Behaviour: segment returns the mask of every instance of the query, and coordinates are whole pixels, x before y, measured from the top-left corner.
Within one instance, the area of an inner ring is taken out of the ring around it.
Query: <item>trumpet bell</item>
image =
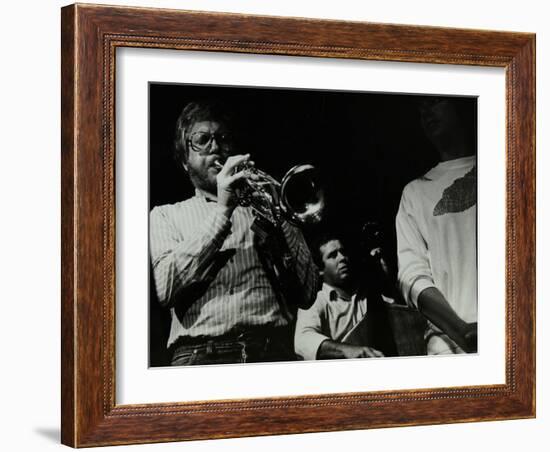
[[[280,197],[280,206],[285,217],[292,223],[298,226],[317,224],[322,220],[325,203],[325,196],[320,181],[320,176],[315,167],[309,164],[304,164],[295,166],[286,173],[281,182]]]

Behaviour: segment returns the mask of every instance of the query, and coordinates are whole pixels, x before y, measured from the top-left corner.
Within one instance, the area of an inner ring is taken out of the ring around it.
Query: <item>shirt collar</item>
[[[198,188],[195,188],[195,197],[203,199],[208,202],[217,202],[217,198],[213,195]]]
[[[324,281],[322,287],[321,291],[326,295],[330,302],[331,301],[344,300],[344,298],[339,296],[338,292],[337,291],[334,287],[329,284],[325,282]],[[351,300],[355,299],[356,294],[353,294]]]

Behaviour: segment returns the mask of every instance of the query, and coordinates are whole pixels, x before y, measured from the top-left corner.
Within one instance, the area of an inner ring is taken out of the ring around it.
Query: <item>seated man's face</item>
[[[324,266],[322,273],[324,282],[332,286],[339,287],[344,287],[349,283],[351,275],[348,256],[339,240],[331,240],[320,247],[321,256]]]
[[[219,166],[214,162],[218,161],[223,164],[232,151],[232,146],[227,129],[223,124],[216,121],[201,121],[193,124],[186,135],[188,154],[188,162],[184,165],[194,186],[215,195],[217,191],[216,177],[219,172]]]

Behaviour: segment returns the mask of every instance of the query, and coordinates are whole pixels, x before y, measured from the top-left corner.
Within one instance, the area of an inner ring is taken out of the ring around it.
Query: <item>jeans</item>
[[[272,329],[268,334],[252,334],[244,333],[231,337],[226,336],[215,338],[182,338],[174,348],[171,366],[245,363],[287,361],[295,361],[296,357],[293,349],[292,334],[289,328]]]

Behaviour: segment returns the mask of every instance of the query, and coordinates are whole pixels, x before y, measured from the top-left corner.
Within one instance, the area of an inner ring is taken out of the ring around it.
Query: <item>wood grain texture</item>
[[[74,57],[75,41],[74,18],[73,9],[63,9],[61,37],[62,43],[61,62],[62,84],[61,88],[62,94],[61,104],[62,116],[61,155],[61,216],[62,238],[61,242],[62,268],[61,294],[62,298],[61,323],[61,377],[63,425],[61,439],[64,444],[72,443],[75,433],[74,429],[76,388],[74,384],[75,368],[75,356],[74,351],[75,337],[74,318],[75,314],[74,277],[74,254],[75,246],[74,227],[75,223],[74,210],[74,153],[75,107],[74,103],[75,97],[75,61]]]
[[[336,430],[534,417],[535,411],[535,38],[532,34],[284,18],[74,4],[62,9],[62,443],[75,447]],[[114,121],[115,51],[117,47],[143,47],[287,55],[505,67],[506,71],[507,127],[506,310],[506,381],[504,385],[204,402],[116,406],[115,401],[115,160]]]

